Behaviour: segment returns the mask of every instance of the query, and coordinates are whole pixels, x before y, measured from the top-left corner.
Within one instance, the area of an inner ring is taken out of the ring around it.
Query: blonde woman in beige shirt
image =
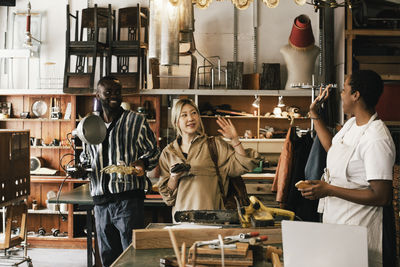
[[[204,127],[200,117],[199,110],[193,101],[189,99],[180,99],[174,106],[172,110],[172,123],[177,133],[177,137],[173,142],[166,146],[162,152],[159,162],[161,173],[159,184],[159,191],[167,205],[173,206],[173,214],[179,210],[213,210],[224,209],[221,192],[218,183],[218,176],[208,148],[207,137],[204,132]],[[260,155],[252,149],[244,149],[240,141],[236,130],[231,121],[221,117],[216,121],[220,128],[218,131],[224,137],[231,140],[230,144],[226,142],[220,137],[215,138],[218,155],[218,166],[223,180],[224,192],[227,192],[228,184],[227,176],[238,176],[244,173],[252,171],[258,164],[261,159]],[[178,163],[183,163],[191,165],[190,171],[171,173],[171,167]]]

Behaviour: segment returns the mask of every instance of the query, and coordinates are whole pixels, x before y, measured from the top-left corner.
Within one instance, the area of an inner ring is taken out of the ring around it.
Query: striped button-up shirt
[[[92,168],[90,188],[91,194],[94,198],[108,195],[121,193],[134,190],[144,190],[146,183],[145,177],[138,177],[134,175],[128,175],[118,178],[116,173],[108,174],[99,171],[105,167],[123,162],[127,165],[139,159],[143,160],[146,170],[151,170],[157,165],[160,153],[154,134],[143,115],[130,111],[123,111],[121,108],[119,119],[112,123],[107,130],[107,135],[105,139],[101,144],[89,146],[89,152]]]

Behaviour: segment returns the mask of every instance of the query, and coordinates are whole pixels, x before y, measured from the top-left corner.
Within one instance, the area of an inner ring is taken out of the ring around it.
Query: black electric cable
[[[59,205],[57,206],[60,207],[59,204],[59,199],[63,185],[68,178],[71,178],[67,175],[63,180],[61,183],[57,193],[56,201],[56,205]],[[63,221],[67,221],[67,216],[66,218],[64,214],[62,214],[59,207],[58,210],[58,211],[60,215],[61,216]]]

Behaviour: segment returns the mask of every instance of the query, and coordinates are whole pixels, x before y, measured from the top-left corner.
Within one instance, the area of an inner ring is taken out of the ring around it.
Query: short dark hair
[[[352,94],[357,90],[367,106],[367,108],[372,109],[376,106],[383,91],[383,82],[379,74],[374,71],[370,70],[359,70],[352,73],[350,79],[351,92]]]
[[[121,90],[122,88],[122,86],[120,80],[113,76],[104,76],[98,81],[97,86],[104,86],[102,87],[106,88],[116,87]]]

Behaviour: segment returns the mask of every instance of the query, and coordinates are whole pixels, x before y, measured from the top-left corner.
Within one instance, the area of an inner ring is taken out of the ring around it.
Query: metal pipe
[[[238,26],[238,12],[236,7],[234,5],[233,9],[234,7],[234,40],[233,55],[234,61],[237,62],[238,60]]]
[[[257,49],[258,37],[258,0],[254,0],[253,5],[253,48],[253,73],[258,73],[257,69],[258,67],[258,53]]]

